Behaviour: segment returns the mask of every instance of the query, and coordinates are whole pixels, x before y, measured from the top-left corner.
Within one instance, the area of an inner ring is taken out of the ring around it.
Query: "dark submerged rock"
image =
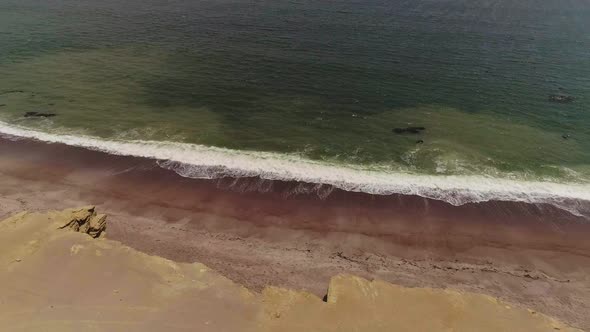
[[[403,128],[394,128],[393,131],[394,133],[399,134],[409,133],[413,134],[417,134],[426,129],[425,127],[407,127]]]
[[[550,102],[561,103],[570,103],[574,101],[575,99],[574,97],[569,95],[563,94],[554,94],[549,96],[549,100]]]
[[[0,92],[0,96],[1,95],[16,93],[23,93],[26,91],[22,90],[8,90]]]
[[[24,115],[24,117],[53,117],[57,115],[58,114],[52,113],[32,112],[26,112]]]

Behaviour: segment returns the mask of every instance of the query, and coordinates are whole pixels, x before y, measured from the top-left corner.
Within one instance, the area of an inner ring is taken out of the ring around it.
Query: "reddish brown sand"
[[[46,210],[93,204],[110,216],[107,237],[145,252],[184,262],[200,261],[237,282],[257,291],[268,284],[308,290],[323,296],[330,277],[341,272],[382,279],[406,286],[448,287],[487,294],[546,313],[576,327],[590,330],[590,221],[549,206],[504,202],[491,202],[455,207],[442,202],[407,196],[377,196],[333,190],[326,199],[320,199],[316,193],[296,194],[313,185],[244,179],[198,180],[183,178],[173,172],[159,168],[153,160],[112,155],[61,145],[22,140],[15,141],[2,139],[0,145],[0,219],[21,210]]]

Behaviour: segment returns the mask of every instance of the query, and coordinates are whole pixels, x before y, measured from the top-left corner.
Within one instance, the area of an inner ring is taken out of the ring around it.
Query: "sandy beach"
[[[340,273],[350,273],[369,279],[377,278],[404,286],[458,289],[491,295],[511,303],[534,309],[582,329],[590,329],[590,251],[588,220],[551,206],[508,202],[490,202],[458,206],[414,196],[379,196],[347,192],[309,184],[264,181],[257,178],[208,180],[186,179],[171,171],[160,168],[155,160],[118,156],[57,144],[2,138],[0,144],[0,220],[22,210],[43,211],[92,204],[109,216],[108,237],[143,252],[181,262],[201,262],[235,282],[257,292],[270,285],[306,290],[324,297],[330,277]]]

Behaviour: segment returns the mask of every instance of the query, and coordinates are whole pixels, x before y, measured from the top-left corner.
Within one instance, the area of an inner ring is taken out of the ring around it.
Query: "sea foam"
[[[0,132],[6,135],[87,148],[117,155],[124,155],[157,159],[160,166],[174,171],[184,177],[207,179],[227,177],[259,177],[266,180],[298,181],[302,182],[329,185],[342,190],[382,195],[398,194],[419,196],[427,198],[445,201],[453,205],[482,202],[493,200],[551,204],[577,215],[590,216],[590,184],[561,183],[538,181],[527,181],[472,175],[429,175],[367,170],[354,165],[339,165],[306,159],[296,155],[265,152],[241,151],[195,144],[172,142],[146,141],[117,141],[85,136],[49,133],[0,122]]]

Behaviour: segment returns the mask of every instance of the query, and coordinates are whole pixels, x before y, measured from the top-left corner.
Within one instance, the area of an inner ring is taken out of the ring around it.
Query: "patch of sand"
[[[526,331],[576,331],[545,315],[508,304],[489,296],[466,292],[426,288],[408,288],[377,280],[373,281],[348,275],[339,275],[331,279],[325,301],[310,293],[277,287],[267,287],[260,293],[248,290],[199,263],[179,263],[156,256],[151,256],[105,238],[103,217],[97,215],[93,206],[46,213],[19,213],[0,223],[0,330],[7,331],[280,331]]]

